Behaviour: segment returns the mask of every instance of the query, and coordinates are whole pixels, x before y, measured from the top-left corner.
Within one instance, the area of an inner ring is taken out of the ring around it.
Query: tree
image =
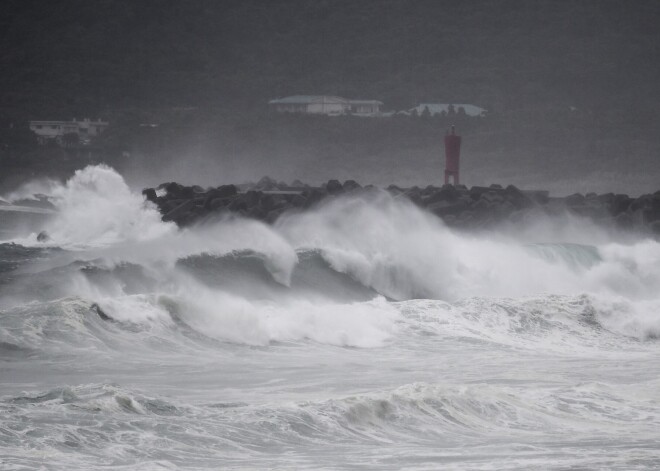
[[[428,106],[425,106],[421,114],[421,118],[425,119],[429,119],[431,116],[431,114]]]

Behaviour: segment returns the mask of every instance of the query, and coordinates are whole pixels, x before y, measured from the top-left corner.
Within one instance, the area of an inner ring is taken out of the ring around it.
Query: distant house
[[[420,116],[428,109],[428,113],[432,116],[437,115],[442,115],[463,114],[473,117],[485,117],[487,113],[486,109],[470,104],[450,104],[428,103],[422,103],[415,107],[399,113],[401,114],[410,115],[416,114]]]
[[[30,121],[30,130],[36,133],[39,144],[45,144],[53,141],[63,145],[69,144],[71,138],[77,139],[79,143],[88,144],[92,138],[97,136],[103,133],[110,123],[101,120],[93,121],[89,119],[85,119],[81,121],[74,119],[70,121]]]
[[[300,95],[296,95],[268,101],[269,107],[277,112],[286,113],[319,114],[334,116],[349,114],[360,116],[378,116],[383,103],[376,100],[353,100],[335,96]]]

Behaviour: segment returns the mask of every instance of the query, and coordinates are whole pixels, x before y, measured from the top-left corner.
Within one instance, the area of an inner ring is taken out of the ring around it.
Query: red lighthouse
[[[445,184],[449,184],[449,177],[453,175],[453,185],[459,185],[459,166],[460,158],[461,136],[455,134],[455,128],[452,124],[450,133],[449,131],[444,138],[446,163],[445,166]]]

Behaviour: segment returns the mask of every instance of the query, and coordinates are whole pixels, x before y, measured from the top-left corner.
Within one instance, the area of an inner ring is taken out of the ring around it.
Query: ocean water
[[[41,225],[51,238],[43,244],[28,230],[0,243],[0,469],[112,470],[189,469],[417,469],[421,470],[660,469],[660,243],[645,238],[612,234],[568,216],[534,222],[522,229],[473,234],[457,233],[414,206],[385,194],[331,200],[310,212],[285,216],[273,226],[231,217],[184,230],[160,221],[159,213],[110,168],[99,166],[82,169],[69,182],[48,189],[59,212]]]

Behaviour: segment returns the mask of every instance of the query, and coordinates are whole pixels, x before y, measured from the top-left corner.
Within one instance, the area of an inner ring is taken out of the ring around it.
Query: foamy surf
[[[179,468],[394,469],[653,469],[657,464],[660,355],[660,244],[652,240],[619,241],[573,220],[555,224],[544,220],[520,233],[463,234],[450,230],[434,216],[386,194],[337,198],[304,213],[285,215],[272,226],[236,217],[182,230],[162,221],[155,209],[108,167],[87,167],[63,185],[46,186],[59,212],[44,227],[51,240],[39,243],[35,234],[0,245],[0,353],[3,364],[0,436],[1,463],[8,469],[48,467],[55,469],[175,469]]]

